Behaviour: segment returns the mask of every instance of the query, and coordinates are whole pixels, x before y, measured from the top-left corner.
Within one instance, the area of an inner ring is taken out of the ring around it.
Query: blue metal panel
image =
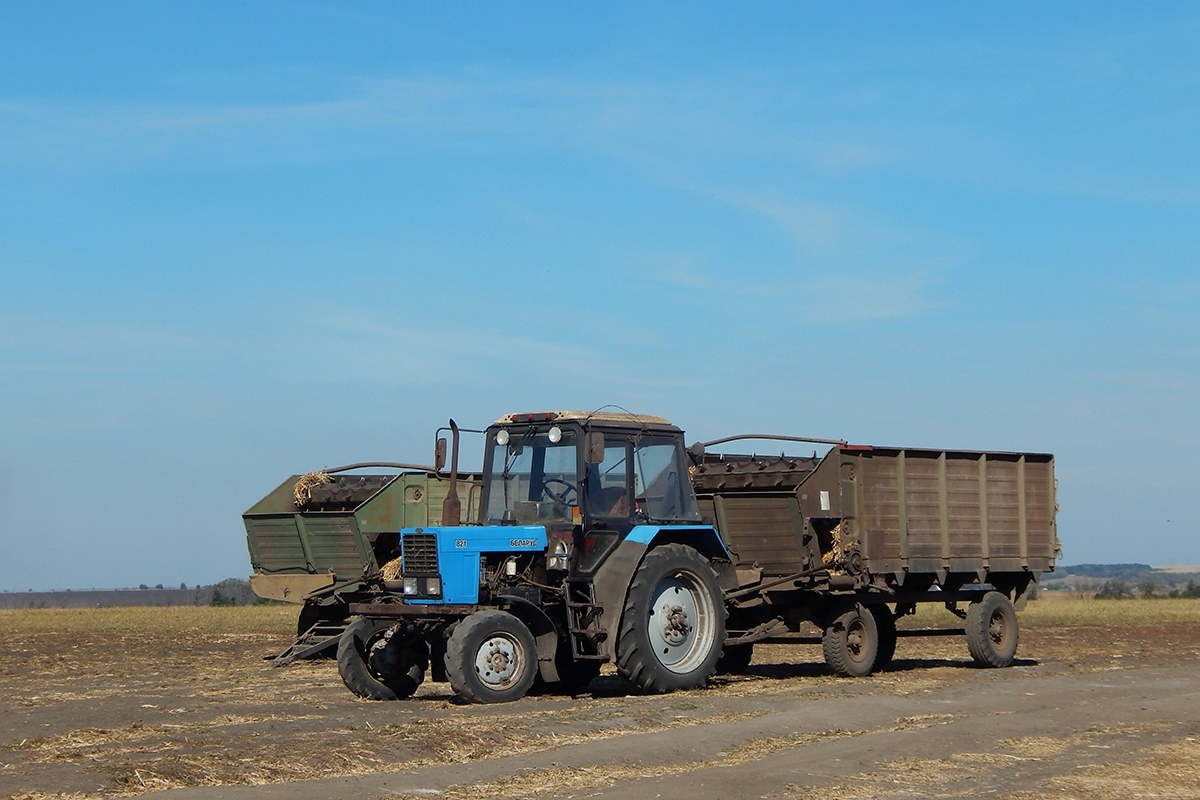
[[[649,547],[659,535],[674,532],[685,532],[690,535],[707,537],[711,536],[728,558],[729,553],[713,526],[701,525],[670,525],[666,526],[654,525],[638,525],[633,528],[624,539],[643,544]]]
[[[652,525],[638,525],[633,528],[625,538],[628,540],[640,543],[648,546],[662,528],[662,526]]]
[[[481,553],[512,552],[545,552],[548,543],[545,526],[477,526],[404,528],[400,534],[417,532],[436,535],[443,595],[441,600],[425,600],[407,601],[416,604],[473,604],[479,602],[480,558]]]

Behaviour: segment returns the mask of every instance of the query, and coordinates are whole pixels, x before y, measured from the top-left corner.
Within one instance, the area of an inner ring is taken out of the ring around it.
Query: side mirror
[[[701,442],[695,442],[687,448],[693,462],[698,465],[702,463],[705,452],[705,445]]]
[[[435,471],[440,472],[446,466],[447,446],[447,440],[444,438],[437,438],[435,448]]]
[[[599,464],[603,462],[605,448],[603,432],[590,432],[586,434],[585,443],[585,448],[584,459],[586,464]]]

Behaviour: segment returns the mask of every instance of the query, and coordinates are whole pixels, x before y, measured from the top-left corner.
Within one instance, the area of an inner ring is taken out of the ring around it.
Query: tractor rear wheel
[[[426,643],[419,639],[406,640],[395,632],[395,620],[361,618],[351,623],[339,641],[337,657],[339,673],[347,687],[358,696],[374,700],[396,700],[410,697],[422,682],[429,663],[429,651]]]
[[[659,693],[702,686],[714,674],[725,636],[726,609],[716,575],[706,558],[692,548],[678,544],[668,544],[653,549],[647,554],[636,572],[628,590],[617,643],[617,667],[621,675],[644,691]]]
[[[473,703],[497,703],[514,701],[524,696],[532,686],[539,669],[536,642],[528,627],[514,615],[495,609],[485,609],[469,615],[454,626],[447,642],[445,658],[446,673],[451,686],[460,697]]]

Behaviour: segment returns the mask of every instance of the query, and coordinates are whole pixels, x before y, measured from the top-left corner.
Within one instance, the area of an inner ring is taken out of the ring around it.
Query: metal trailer
[[[659,692],[702,686],[718,669],[737,670],[749,662],[755,642],[803,642],[802,623],[816,623],[827,663],[837,674],[864,675],[887,664],[896,645],[896,619],[923,602],[939,602],[962,618],[970,654],[981,664],[1004,667],[1014,659],[1018,635],[1015,609],[1040,573],[1052,569],[1055,556],[1053,460],[1045,454],[959,452],[853,446],[837,441],[823,458],[707,455],[705,444],[684,450],[682,431],[663,418],[625,413],[542,412],[507,415],[488,428],[478,518],[458,525],[457,496],[451,487],[440,524],[399,530],[402,569],[398,580],[368,579],[370,595],[349,606],[356,616],[338,645],[339,672],[349,689],[366,698],[393,699],[410,696],[429,670],[470,702],[502,702],[522,697],[536,681],[566,689],[586,684],[607,661],[642,691]]]
[[[836,673],[862,676],[890,662],[898,635],[895,622],[922,602],[940,602],[962,619],[970,653],[978,662],[1000,667],[1012,662],[1018,640],[1014,609],[1022,608],[1028,591],[1042,573],[1053,570],[1059,548],[1055,525],[1056,500],[1053,456],[1041,453],[984,452],[857,446],[836,442],[822,458],[699,454],[691,476],[703,514],[712,518],[733,555],[739,588],[726,596],[730,616],[722,668],[733,672],[749,663],[753,643],[812,641],[799,629],[806,620],[824,630],[825,656]],[[907,631],[906,635],[929,635],[934,631]]]
[[[378,574],[385,564],[399,556],[399,529],[439,523],[450,480],[432,467],[385,462],[355,464],[288,478],[243,514],[252,568],[251,586],[256,595],[264,599],[301,604],[296,640],[273,660],[280,666],[296,659],[332,654],[348,621],[350,602],[370,596],[369,576]],[[466,490],[468,513],[476,514],[480,487],[477,476],[458,476]],[[344,474],[365,469],[400,469],[396,474]]]

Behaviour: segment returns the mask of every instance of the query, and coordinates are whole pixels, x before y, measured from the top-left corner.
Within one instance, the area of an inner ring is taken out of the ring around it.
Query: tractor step
[[[574,578],[567,580],[564,598],[568,631],[570,635],[573,657],[578,660],[607,660],[607,657],[599,652],[599,644],[607,638],[609,632],[598,623],[604,607],[595,600],[594,587],[590,580]]]

